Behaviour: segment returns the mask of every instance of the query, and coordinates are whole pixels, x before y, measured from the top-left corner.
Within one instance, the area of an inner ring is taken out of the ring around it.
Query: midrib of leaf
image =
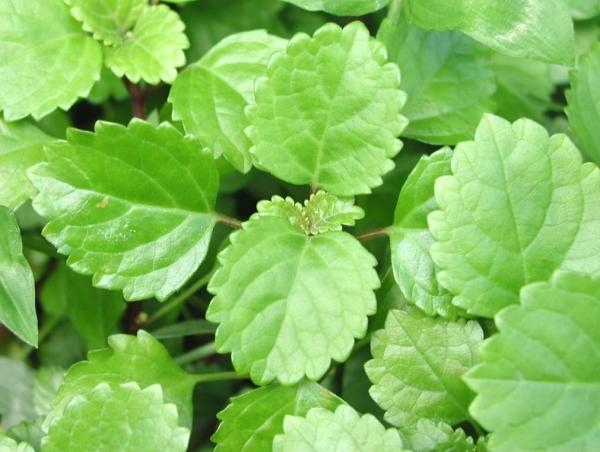
[[[471,418],[468,412],[460,402],[456,395],[452,392],[436,368],[429,359],[424,351],[420,348],[418,344],[409,332],[404,327],[401,321],[398,321],[397,324],[402,330],[411,343],[414,349],[428,366],[442,386],[450,396],[456,405],[460,410],[466,420],[470,420]]]
[[[314,174],[311,183],[311,187],[318,187],[322,161],[324,143],[327,136],[331,120],[332,113],[334,110],[333,106],[335,105],[340,87],[346,76],[346,70],[356,41],[356,37],[355,35],[349,52],[346,52],[344,64],[343,68],[340,72],[340,76],[337,81],[333,94],[330,98],[330,103],[320,140],[319,141],[317,152],[317,158],[315,163]]]

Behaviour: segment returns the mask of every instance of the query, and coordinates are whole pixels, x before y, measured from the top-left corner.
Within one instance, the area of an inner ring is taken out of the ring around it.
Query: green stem
[[[193,375],[197,383],[201,383],[215,381],[221,381],[234,380],[247,379],[247,376],[241,376],[234,372],[219,372],[221,373],[201,374]]]
[[[217,221],[221,223],[231,227],[235,229],[239,229],[243,226],[241,221],[223,214],[217,214]]]
[[[388,10],[387,18],[393,23],[396,24],[398,23],[401,16],[403,3],[403,0],[392,0],[389,5]]]
[[[187,364],[201,359],[212,355],[216,353],[216,348],[214,342],[210,342],[194,349],[176,358],[175,361],[180,365]]]
[[[146,327],[152,324],[179,306],[192,296],[196,292],[207,284],[212,276],[213,272],[211,271],[182,292],[174,296],[164,303],[165,304],[149,317],[143,326]]]

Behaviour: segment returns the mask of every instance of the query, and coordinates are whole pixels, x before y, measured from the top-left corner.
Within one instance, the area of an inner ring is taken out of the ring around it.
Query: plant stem
[[[356,236],[357,239],[361,241],[368,241],[374,239],[383,237],[387,237],[389,235],[389,231],[388,228],[378,228],[380,229],[376,229],[362,233]]]
[[[212,355],[216,353],[216,347],[214,342],[209,342],[211,343],[204,344],[176,358],[175,361],[180,365],[184,365],[207,357]]]
[[[241,376],[234,372],[219,372],[221,373],[198,374],[194,376],[197,383],[201,383],[215,381],[237,380],[244,379],[248,378],[245,376]]]
[[[144,119],[146,118],[146,109],[145,104],[150,90],[143,90],[140,84],[135,84],[130,81],[124,76],[123,80],[131,98],[133,116],[137,118]]]
[[[397,24],[401,16],[402,8],[403,4],[403,0],[392,0],[388,8],[388,12],[387,17],[392,23]]]
[[[150,325],[158,320],[186,301],[188,299],[196,292],[207,284],[212,276],[213,272],[212,271],[205,275],[182,292],[174,296],[163,304],[164,305],[151,315],[144,325],[144,327]]]
[[[217,214],[217,221],[221,223],[229,226],[235,229],[239,229],[243,226],[241,221],[223,214]]]

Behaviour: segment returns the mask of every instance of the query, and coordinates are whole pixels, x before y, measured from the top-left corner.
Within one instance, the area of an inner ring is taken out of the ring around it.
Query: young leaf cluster
[[[592,0],[460,0],[150,0],[2,0],[0,4],[0,303],[0,451],[279,451],[595,451],[600,444],[600,132],[600,6]]]

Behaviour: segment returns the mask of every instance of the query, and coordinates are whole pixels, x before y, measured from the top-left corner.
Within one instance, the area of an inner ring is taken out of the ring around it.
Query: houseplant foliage
[[[0,286],[0,451],[200,451],[429,451],[596,450],[600,441],[600,136],[600,9],[594,0],[445,1],[435,0],[4,0],[0,5]]]

